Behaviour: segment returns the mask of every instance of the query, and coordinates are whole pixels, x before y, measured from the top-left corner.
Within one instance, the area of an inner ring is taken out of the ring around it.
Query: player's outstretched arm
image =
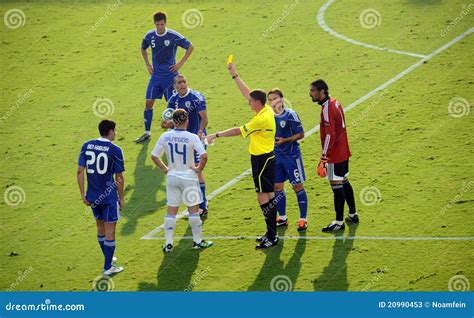
[[[118,193],[119,197],[119,203],[120,209],[123,209],[124,205],[124,178],[123,173],[119,173],[115,175],[115,179]]]
[[[170,69],[172,72],[176,72],[182,67],[189,57],[193,51],[194,48],[191,42],[188,48],[187,48],[185,53],[179,62],[174,65],[171,66]]]
[[[82,199],[85,205],[90,206],[90,204],[87,200],[85,194],[84,179],[84,175],[85,167],[81,166],[78,166],[77,175],[77,181],[78,183],[81,196]]]
[[[234,80],[240,91],[243,96],[248,100],[250,99],[250,96],[249,95],[250,91],[248,87],[245,83],[239,76],[236,71],[235,65],[233,63],[229,63],[227,66],[229,73]]]

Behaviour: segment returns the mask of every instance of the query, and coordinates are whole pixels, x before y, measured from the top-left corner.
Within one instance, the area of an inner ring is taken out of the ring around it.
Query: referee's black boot
[[[278,241],[278,237],[276,236],[273,240],[266,238],[261,241],[260,244],[256,245],[255,249],[266,249],[277,245]]]

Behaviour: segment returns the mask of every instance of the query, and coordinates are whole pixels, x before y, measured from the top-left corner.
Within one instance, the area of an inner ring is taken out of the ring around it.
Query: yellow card
[[[233,54],[232,54],[230,55],[229,56],[227,62],[227,64],[229,64],[233,63]]]

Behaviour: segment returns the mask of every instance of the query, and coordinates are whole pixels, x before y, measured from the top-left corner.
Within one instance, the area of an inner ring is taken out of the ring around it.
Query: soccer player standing
[[[178,109],[184,109],[188,115],[188,122],[187,131],[197,135],[201,141],[206,134],[206,129],[208,122],[206,99],[202,94],[188,87],[188,83],[184,75],[177,75],[174,80],[174,85],[176,92],[168,101],[168,108],[175,110]],[[198,174],[203,201],[199,205],[200,215],[207,215],[208,211],[208,207],[205,189],[205,180],[203,175],[200,171]],[[163,120],[162,127],[165,128],[172,128],[174,125],[172,120],[167,122]],[[195,164],[199,164],[199,155],[194,151],[194,160]]]
[[[124,186],[124,179],[123,175],[124,167],[124,163],[123,154],[121,148],[112,143],[116,136],[115,125],[114,121],[104,120],[99,123],[99,130],[101,137],[84,143],[81,149],[78,162],[77,179],[79,186],[81,196],[84,203],[92,209],[96,221],[97,229],[97,236],[104,258],[103,275],[109,275],[120,273],[125,268],[114,265],[115,259],[114,254],[116,245],[115,240],[115,234],[116,224],[120,217],[120,209],[122,209],[124,204],[123,192]],[[87,193],[84,192],[84,170],[87,174]]]
[[[151,76],[146,93],[146,100],[144,113],[145,133],[135,140],[137,144],[148,140],[151,136],[151,127],[153,116],[153,108],[155,99],[161,99],[164,95],[166,102],[170,98],[173,92],[174,77],[178,75],[178,71],[183,65],[189,57],[193,50],[193,45],[183,36],[179,33],[171,29],[166,28],[167,15],[163,12],[156,12],[153,17],[156,28],[147,32],[142,42],[141,48],[141,52],[147,68]],[[178,63],[176,63],[176,54],[178,46],[186,50],[184,55]],[[151,46],[152,60],[152,64],[150,64],[147,51]]]
[[[275,156],[273,152],[274,148],[276,124],[274,114],[271,108],[266,103],[266,95],[264,91],[258,89],[250,91],[246,84],[241,80],[235,69],[234,65],[231,62],[228,66],[229,72],[240,90],[243,96],[247,99],[251,109],[256,113],[250,122],[244,125],[213,134],[206,137],[208,143],[211,143],[215,138],[224,137],[241,136],[250,138],[249,151],[251,155],[252,174],[257,195],[257,200],[262,210],[265,220],[267,228],[267,232],[256,240],[260,243],[256,247],[256,249],[265,249],[276,245],[278,241],[276,229],[276,221],[277,209],[274,196],[275,172]]]
[[[193,249],[201,249],[209,247],[214,243],[202,240],[202,222],[198,210],[198,205],[202,201],[201,192],[199,186],[198,173],[201,173],[207,162],[207,154],[203,146],[202,142],[197,135],[186,131],[188,123],[188,115],[186,111],[182,109],[178,109],[173,112],[174,129],[164,133],[157,142],[152,152],[152,159],[155,163],[167,176],[167,185],[166,192],[168,209],[164,219],[165,235],[166,241],[163,247],[163,252],[171,252],[173,248],[173,234],[176,223],[176,217],[180,204],[184,203],[188,207],[189,217],[189,224],[192,230],[193,236]],[[200,158],[199,164],[196,168],[194,161],[195,151]],[[166,153],[167,161],[169,166],[165,165],[161,158],[163,151]]]
[[[322,229],[323,232],[333,232],[345,229],[344,220],[344,205],[346,201],[349,207],[349,214],[346,218],[346,222],[355,224],[359,222],[359,218],[356,209],[353,190],[351,185],[347,177],[349,173],[349,158],[351,154],[349,147],[343,108],[337,100],[329,96],[328,86],[324,80],[319,79],[311,83],[309,94],[313,102],[317,102],[321,106],[320,123],[320,134],[322,149],[320,160],[326,165],[327,172],[327,176],[334,194],[334,204],[336,215],[336,219],[327,226]]]
[[[298,141],[304,137],[304,132],[302,124],[297,113],[293,110],[286,108],[283,102],[283,93],[279,88],[275,88],[268,92],[268,99],[275,114],[276,123],[275,160],[276,164],[275,173],[275,199],[279,216],[277,220],[277,227],[289,225],[286,213],[286,194],[284,188],[284,182],[289,180],[297,197],[300,213],[300,218],[297,228],[298,231],[303,231],[307,229],[307,213],[308,201],[306,192],[303,184],[305,180],[305,176],[301,152]]]

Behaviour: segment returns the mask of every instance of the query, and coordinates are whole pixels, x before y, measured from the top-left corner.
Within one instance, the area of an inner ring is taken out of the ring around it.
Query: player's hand
[[[327,160],[325,160],[321,159],[317,167],[317,174],[322,178],[323,178],[327,176],[326,164]]]
[[[190,168],[192,169],[192,170],[196,172],[196,174],[200,174],[202,171],[202,169],[197,168],[199,167],[194,166]]]
[[[282,137],[276,137],[275,143],[276,145],[280,145],[284,143],[286,143],[286,139]]]
[[[90,202],[88,202],[85,196],[82,196],[83,203],[87,206],[90,206]]]
[[[123,210],[124,205],[124,201],[123,198],[119,198],[119,206],[120,210]]]
[[[183,63],[179,62],[171,66],[170,67],[170,71],[175,72],[176,72],[182,67]]]
[[[231,63],[227,65],[227,69],[228,69],[230,75],[233,77],[237,75],[236,69],[234,64],[232,63]]]
[[[147,67],[147,69],[150,75],[153,75],[154,69],[152,65],[150,64],[148,64]]]

